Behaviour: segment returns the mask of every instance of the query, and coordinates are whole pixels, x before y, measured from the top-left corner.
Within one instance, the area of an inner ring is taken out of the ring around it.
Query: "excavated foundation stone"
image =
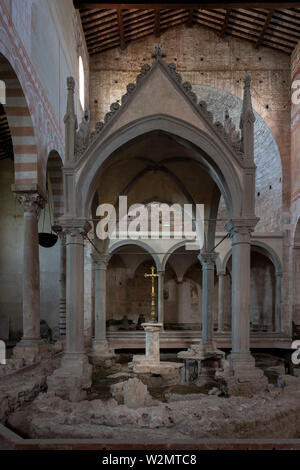
[[[75,404],[48,393],[42,393],[28,406],[23,410],[14,412],[8,419],[8,424],[16,431],[33,438],[60,438],[64,437],[83,438],[110,438],[120,442],[169,442],[180,439],[180,442],[193,442],[203,438],[294,438],[300,436],[300,379],[292,376],[281,376],[280,381],[281,387],[270,387],[269,391],[257,394],[251,398],[238,396],[225,398],[214,395],[204,396],[200,394],[198,399],[184,400],[177,399],[166,403],[161,402],[153,406],[145,406],[146,400],[141,400],[142,406],[135,409],[124,405],[119,405],[115,399],[84,401]],[[144,398],[148,396],[144,388],[141,394]]]

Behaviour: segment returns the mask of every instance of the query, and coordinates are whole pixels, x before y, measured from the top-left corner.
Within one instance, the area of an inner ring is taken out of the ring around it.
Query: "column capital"
[[[249,237],[252,231],[253,233],[255,227],[259,220],[259,218],[255,217],[253,218],[233,218],[231,219],[225,224],[225,228],[228,232],[231,238],[232,237],[236,234],[245,235],[249,235]]]
[[[84,236],[91,230],[91,226],[89,222],[84,218],[61,218],[60,221],[60,225],[61,229],[66,235],[70,235],[72,237],[76,236],[79,234],[83,236]]]
[[[66,242],[66,233],[63,229],[61,225],[55,224],[53,225],[52,226],[52,230],[57,234],[60,239],[62,244],[65,244]]]
[[[223,276],[227,275],[226,274],[226,271],[224,270],[219,270],[221,271],[217,271],[217,275],[218,277]]]
[[[99,253],[95,251],[91,253],[91,257],[96,265],[98,265],[99,268],[106,269],[109,261],[111,257],[111,255],[106,253]]]
[[[201,251],[199,255],[198,256],[199,261],[201,262],[202,266],[205,265],[210,266],[214,266],[215,264],[215,262],[218,256],[218,253],[214,252],[209,252]]]
[[[22,206],[24,211],[24,213],[32,213],[36,215],[38,217],[40,212],[42,208],[44,208],[46,204],[46,200],[39,192],[35,191],[34,192],[28,191],[14,191],[14,194],[17,199]]]

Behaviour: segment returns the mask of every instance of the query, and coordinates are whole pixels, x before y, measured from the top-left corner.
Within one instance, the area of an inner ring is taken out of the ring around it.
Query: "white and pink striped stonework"
[[[3,106],[5,111],[10,129],[14,154],[15,180],[15,184],[26,185],[37,182],[37,152],[33,124],[25,97],[17,76],[9,63],[3,56],[0,56],[0,78],[4,81],[6,88],[6,102]]]

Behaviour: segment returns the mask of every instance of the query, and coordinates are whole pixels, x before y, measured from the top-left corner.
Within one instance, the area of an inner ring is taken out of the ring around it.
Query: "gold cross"
[[[147,273],[144,274],[145,278],[151,278],[152,282],[151,297],[152,297],[151,306],[151,322],[155,323],[157,320],[156,321],[155,302],[155,286],[154,282],[155,278],[160,276],[160,274],[155,274],[155,268],[153,265],[151,269],[151,274],[147,274]]]

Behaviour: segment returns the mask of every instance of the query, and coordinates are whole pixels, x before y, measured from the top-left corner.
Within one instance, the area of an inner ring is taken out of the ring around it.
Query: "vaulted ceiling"
[[[229,35],[252,42],[255,47],[266,46],[290,54],[300,39],[300,7],[298,2],[280,3],[276,2],[263,4],[256,2],[257,8],[245,8],[242,4],[216,3],[217,8],[199,8],[199,4],[178,3],[173,5],[163,4],[107,4],[94,1],[87,3],[82,0],[74,1],[74,6],[79,9],[83,28],[89,53],[94,54],[117,47],[125,49],[128,43],[138,40],[148,35],[153,34],[158,37],[169,28],[183,24],[190,28],[195,24],[214,30],[222,36]]]

